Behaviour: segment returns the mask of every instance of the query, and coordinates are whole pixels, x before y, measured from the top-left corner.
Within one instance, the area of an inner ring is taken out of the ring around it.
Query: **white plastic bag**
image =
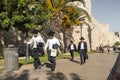
[[[51,56],[56,57],[57,55],[57,49],[51,49]]]

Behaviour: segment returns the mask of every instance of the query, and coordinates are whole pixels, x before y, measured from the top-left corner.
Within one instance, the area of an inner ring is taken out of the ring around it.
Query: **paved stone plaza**
[[[50,66],[49,62],[43,63],[43,64],[42,68],[38,70],[34,70],[33,64],[26,65],[22,65],[19,70],[13,72],[9,72],[7,73],[4,71],[0,73],[0,80],[107,80],[108,76],[109,76],[112,69],[117,59],[118,55],[118,53],[109,53],[111,54],[106,53],[100,54],[101,53],[97,53],[95,54],[91,54],[90,53],[89,58],[86,62],[86,64],[80,65],[79,63],[80,61],[79,57],[75,57],[74,61],[73,62],[71,61],[67,58],[59,60],[57,60],[57,63],[56,70],[53,72],[50,71]]]

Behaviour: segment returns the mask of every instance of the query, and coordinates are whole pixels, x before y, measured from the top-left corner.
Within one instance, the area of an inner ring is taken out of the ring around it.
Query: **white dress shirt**
[[[60,46],[59,40],[57,38],[53,37],[52,39],[48,39],[45,46],[45,51],[46,51],[48,47],[49,50],[53,50],[52,49],[53,44],[58,44]]]
[[[40,42],[44,43],[44,42],[41,36],[34,37],[34,35],[31,40],[28,42],[26,43],[29,44],[30,44],[34,47],[32,48],[37,48],[37,44]]]
[[[74,50],[74,45],[72,43],[70,46],[70,50]]]
[[[39,42],[40,42],[44,43],[43,38],[41,36],[37,36],[38,43]]]
[[[84,49],[84,42],[81,42],[81,49]]]

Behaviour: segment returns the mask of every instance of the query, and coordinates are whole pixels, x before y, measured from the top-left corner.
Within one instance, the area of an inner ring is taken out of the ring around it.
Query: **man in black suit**
[[[76,46],[71,39],[69,46],[68,47],[69,52],[70,50],[71,60],[72,61],[73,61],[74,55],[74,51],[76,50]]]
[[[81,65],[86,62],[86,59],[88,59],[87,50],[87,43],[85,42],[83,37],[81,37],[80,40],[81,40],[78,45],[78,51],[80,55],[81,62],[80,63]]]

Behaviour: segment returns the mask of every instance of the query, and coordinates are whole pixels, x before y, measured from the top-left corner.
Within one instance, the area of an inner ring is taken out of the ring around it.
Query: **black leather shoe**
[[[84,62],[80,62],[80,65],[84,64],[82,63]]]
[[[38,69],[41,69],[41,66],[39,66]]]
[[[55,69],[51,69],[51,71],[55,71]]]
[[[34,70],[37,70],[37,68],[34,68]]]
[[[70,61],[73,61],[73,59],[70,59]]]
[[[83,62],[86,63],[86,61]]]

